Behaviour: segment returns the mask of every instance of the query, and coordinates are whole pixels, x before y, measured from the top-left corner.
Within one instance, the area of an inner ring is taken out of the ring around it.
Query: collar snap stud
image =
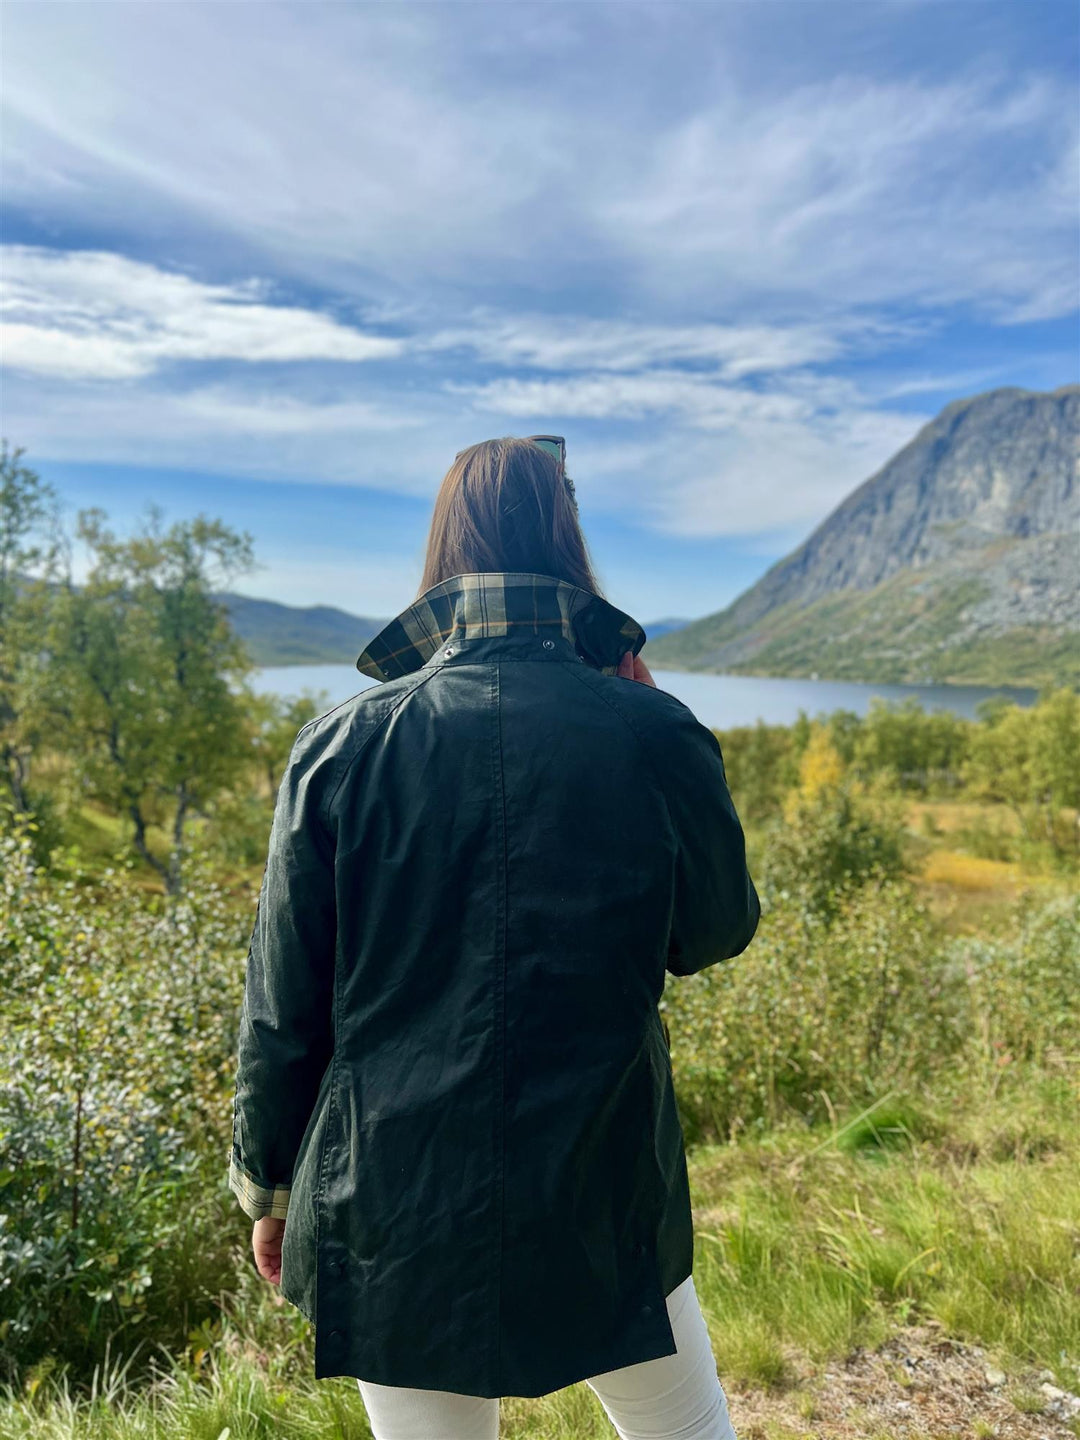
[[[542,644],[545,649],[553,649],[555,643],[552,639],[548,638],[543,640]]]

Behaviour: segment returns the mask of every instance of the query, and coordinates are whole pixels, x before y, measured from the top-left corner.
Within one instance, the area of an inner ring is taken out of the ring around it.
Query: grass
[[[916,1319],[933,1319],[950,1335],[994,1348],[1006,1363],[1056,1365],[1063,1354],[1080,1358],[1080,1318],[1074,1300],[1080,1272],[1075,1246],[1080,1235],[1080,1148],[1059,1136],[1062,1148],[1033,1162],[1017,1157],[956,1160],[955,1131],[949,1145],[912,1141],[906,1154],[888,1147],[845,1153],[837,1146],[801,1162],[798,1144],[781,1140],[757,1147],[754,1168],[724,1151],[700,1156],[695,1178],[701,1194],[725,1196],[719,1208],[704,1211],[699,1222],[701,1291],[714,1305],[714,1340],[722,1374],[734,1379],[773,1384],[784,1375],[783,1358],[791,1346],[819,1362],[880,1341],[900,1324]],[[1071,1369],[1062,1382],[1074,1387],[1077,1377]]]
[[[936,800],[910,799],[907,804],[908,842],[917,871],[918,883],[937,920],[951,933],[992,933],[1006,921],[1021,891],[1028,889],[1045,893],[1068,893],[1075,888],[1075,873],[1063,862],[1054,864],[1048,850],[1025,844],[1017,816],[1008,806],[972,800]]]
[[[696,1238],[694,1279],[727,1390],[790,1391],[793,1415],[812,1420],[813,1399],[799,1390],[801,1376],[860,1347],[872,1348],[913,1323],[937,1325],[944,1334],[979,1344],[1008,1376],[1016,1397],[1032,1394],[1031,1368],[1050,1369],[1063,1389],[1078,1388],[1080,1352],[1080,1138],[1072,1121],[1076,1101],[1066,1085],[1032,1084],[1027,1093],[986,1106],[932,1108],[919,1099],[898,1100],[831,1130],[788,1129],[761,1141],[698,1148],[690,1159]],[[308,1327],[237,1258],[239,1275],[220,1330],[168,1366],[150,1387],[127,1387],[121,1366],[100,1375],[95,1394],[76,1399],[57,1375],[42,1374],[0,1410],[0,1440],[260,1440],[271,1435],[306,1440],[360,1440],[370,1434],[357,1386],[347,1379],[312,1382]],[[611,1428],[591,1390],[583,1382],[539,1400],[508,1398],[501,1403],[503,1440],[610,1440]],[[768,1427],[776,1437],[813,1431]]]

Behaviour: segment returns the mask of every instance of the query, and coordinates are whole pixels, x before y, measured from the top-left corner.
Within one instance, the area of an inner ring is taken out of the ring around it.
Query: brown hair
[[[475,444],[460,453],[446,473],[436,497],[418,595],[453,575],[473,572],[518,571],[552,575],[601,595],[579,521],[574,489],[555,456],[524,439],[505,437]]]

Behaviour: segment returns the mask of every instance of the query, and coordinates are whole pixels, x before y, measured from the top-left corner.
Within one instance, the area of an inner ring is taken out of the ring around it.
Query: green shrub
[[[970,1055],[991,1079],[1023,1062],[1041,1069],[1073,1069],[1080,1055],[1080,895],[1040,898],[1025,890],[1014,912],[1011,926],[995,937],[969,936],[952,938],[949,950],[951,967],[965,976],[968,1010],[964,1022]]]
[[[910,866],[906,853],[904,816],[900,800],[880,785],[869,787],[851,776],[825,730],[816,728],[800,762],[800,784],[787,795],[782,816],[769,830],[761,879],[763,889],[773,900],[795,902],[830,922],[845,900],[872,879],[878,883],[909,874]]]
[[[93,885],[82,874],[52,876],[36,865],[27,833],[0,837],[0,982],[5,998],[0,1041],[0,1379],[11,1378],[48,1355],[88,1372],[112,1338],[176,1341],[211,1308],[225,1256],[221,1172],[227,1148],[233,1045],[242,988],[246,917],[206,878],[182,898],[149,898],[109,872]]]
[[[830,1104],[856,1107],[917,1074],[936,1057],[956,1050],[956,1016],[962,1009],[963,979],[945,973],[936,951],[934,924],[926,907],[903,881],[884,879],[840,899],[829,921],[817,909],[788,900],[764,913],[756,940],[740,957],[668,985],[664,1006],[670,1025],[679,1101],[687,1140],[726,1136],[746,1128],[772,1125],[793,1112],[812,1120],[824,1117]]]
[[[680,1114],[688,1142],[728,1137],[748,1129],[764,1130],[794,1115],[813,1123],[835,1110],[855,1111],[895,1090],[908,1093],[966,1088],[987,1095],[1011,1084],[1029,1087],[1040,1076],[1074,1077],[1080,1052],[1080,897],[1037,898],[1026,891],[1012,920],[996,938],[947,935],[905,880],[871,882],[839,899],[832,918],[789,899],[766,911],[752,946],[732,960],[668,984],[662,1004],[670,1028]],[[861,1133],[875,1146],[874,1129],[916,1130],[910,1107],[875,1115]]]

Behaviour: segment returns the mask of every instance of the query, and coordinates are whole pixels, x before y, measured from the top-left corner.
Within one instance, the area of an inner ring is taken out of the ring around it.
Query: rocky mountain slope
[[[1080,385],[1067,385],[1047,394],[1008,387],[952,402],[885,466],[848,496],[801,544],[726,608],[649,643],[647,661],[658,668],[861,680],[1003,684],[1080,683]]]

